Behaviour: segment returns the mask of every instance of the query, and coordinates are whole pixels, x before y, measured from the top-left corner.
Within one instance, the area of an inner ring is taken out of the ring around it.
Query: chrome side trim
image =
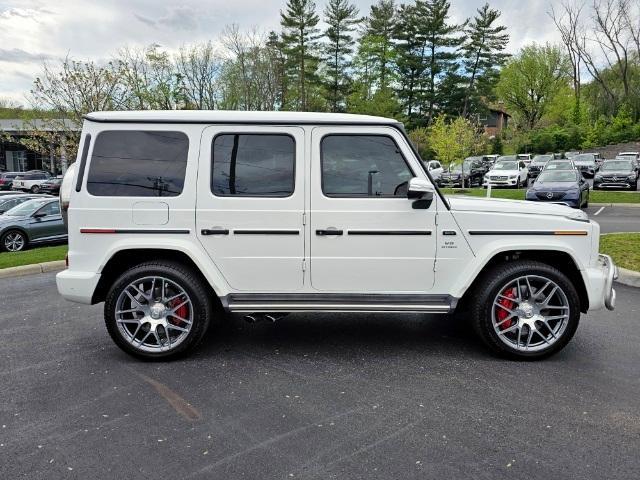
[[[242,303],[238,304],[230,303],[228,305],[229,310],[235,312],[312,312],[316,311],[333,312],[418,312],[447,313],[451,311],[450,305],[420,305],[380,304],[356,304],[304,303],[292,303],[275,304],[266,303],[262,304]]]

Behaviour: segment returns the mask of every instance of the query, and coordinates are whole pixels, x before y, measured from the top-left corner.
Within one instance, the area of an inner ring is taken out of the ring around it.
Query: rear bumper
[[[596,264],[592,267],[587,268],[585,272],[587,277],[589,293],[589,302],[590,300],[589,310],[601,310],[603,307],[614,311],[616,299],[616,292],[613,286],[613,282],[618,276],[618,269],[609,255],[599,254]]]
[[[60,272],[56,275],[56,282],[58,291],[63,298],[75,302],[85,304],[91,304],[94,292],[100,278],[100,273],[86,272],[73,271],[68,269]]]

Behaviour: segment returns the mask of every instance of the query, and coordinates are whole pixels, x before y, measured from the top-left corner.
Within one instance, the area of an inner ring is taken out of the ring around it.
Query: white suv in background
[[[471,326],[494,352],[516,358],[542,358],[562,349],[575,333],[582,312],[614,307],[615,295],[612,285],[616,269],[609,256],[598,254],[600,228],[583,213],[561,205],[441,195],[398,121],[386,118],[356,115],[288,112],[142,111],[92,113],[85,117],[77,162],[67,173],[61,189],[61,202],[68,215],[69,248],[68,269],[56,275],[59,292],[69,300],[89,304],[104,302],[106,328],[117,345],[130,354],[147,359],[171,358],[193,350],[209,326],[222,320],[226,312],[239,312],[251,319],[274,319],[289,312],[409,312],[440,313],[465,312]]]
[[[519,188],[527,185],[529,173],[524,161],[510,158],[511,157],[500,157],[491,168],[484,176],[483,187],[487,188],[489,185],[498,187],[502,186]]]
[[[13,179],[12,188],[14,190],[29,192],[34,193],[39,193],[40,189],[40,185],[50,179],[52,177],[49,173],[41,171],[34,171],[32,172],[26,172],[20,174]]]

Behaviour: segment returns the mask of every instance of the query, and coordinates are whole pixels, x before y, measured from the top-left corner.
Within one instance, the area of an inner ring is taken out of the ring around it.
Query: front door
[[[314,289],[322,291],[364,293],[418,293],[430,291],[434,284],[437,198],[425,209],[414,209],[412,201],[407,198],[407,183],[413,177],[427,178],[405,139],[396,129],[389,127],[318,127],[313,130],[312,139],[310,222],[310,256],[311,284]]]
[[[196,222],[199,239],[213,261],[233,290],[257,292],[289,292],[301,289],[303,285],[303,266],[305,243],[303,216],[305,205],[304,178],[305,166],[303,129],[295,127],[257,126],[210,126],[203,131],[200,150]]]

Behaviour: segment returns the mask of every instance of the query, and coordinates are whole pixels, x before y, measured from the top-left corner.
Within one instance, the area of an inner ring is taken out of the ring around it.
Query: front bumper
[[[594,188],[603,188],[603,189],[607,188],[628,189],[632,189],[635,185],[631,182],[610,182],[604,181],[606,182],[594,182]]]
[[[599,254],[595,265],[586,269],[585,272],[587,277],[589,300],[590,301],[589,310],[598,310],[604,307],[610,310],[614,310],[616,299],[616,292],[613,286],[614,280],[618,278],[618,269],[609,255]]]
[[[483,182],[483,187],[488,187],[490,184],[492,187],[497,186],[495,187],[504,186],[516,186],[518,182],[518,178],[514,179],[502,180],[488,180],[486,178]]]

